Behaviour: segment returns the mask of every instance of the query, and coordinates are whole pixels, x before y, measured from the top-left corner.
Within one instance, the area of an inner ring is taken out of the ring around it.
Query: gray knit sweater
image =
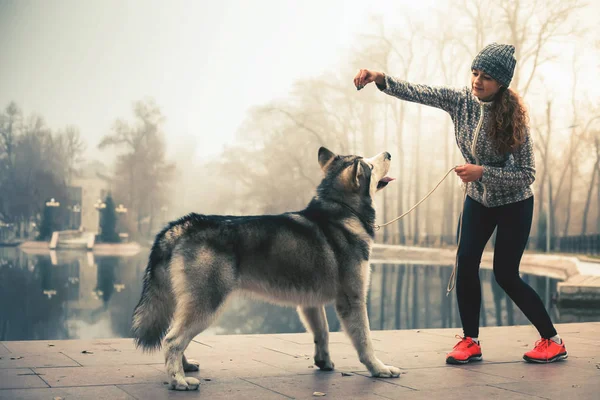
[[[483,166],[483,174],[480,180],[467,184],[467,195],[487,207],[495,207],[524,200],[534,195],[531,186],[535,178],[535,162],[532,141],[528,130],[524,143],[514,152],[502,154],[495,149],[486,131],[487,121],[492,103],[481,102],[467,87],[460,89],[440,86],[436,87],[409,83],[386,75],[385,87],[378,85],[379,89],[385,93],[405,100],[439,108],[448,112],[454,124],[456,140],[462,154],[467,163]]]

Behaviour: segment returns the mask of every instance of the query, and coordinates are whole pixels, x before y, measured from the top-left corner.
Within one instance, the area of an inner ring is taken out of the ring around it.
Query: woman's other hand
[[[479,165],[467,164],[461,166],[457,166],[455,169],[456,174],[459,176],[462,181],[466,183],[475,181],[481,178],[483,173],[483,167]]]

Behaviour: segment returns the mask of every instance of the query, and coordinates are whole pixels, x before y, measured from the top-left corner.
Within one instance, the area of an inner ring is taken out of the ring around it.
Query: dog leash
[[[453,268],[447,287],[447,291],[446,295],[447,297],[455,287],[456,281],[456,274],[458,262],[458,253],[462,232],[462,226],[464,210],[464,204],[466,197],[468,183],[465,183],[463,198],[463,212],[461,212],[461,216],[459,221],[458,238],[457,250],[454,264]],[[407,211],[401,215],[394,219],[390,221],[380,225],[375,225],[373,229],[378,230],[382,227],[389,225],[397,221],[405,216],[411,212],[430,196],[441,184],[452,171],[454,171],[457,166],[455,166],[448,170],[448,171],[431,191],[424,196],[423,198]]]
[[[458,257],[461,238],[463,221],[464,210],[464,206],[466,198],[467,190],[468,183],[465,183],[465,187],[463,197],[463,202],[462,200],[463,207],[460,218],[459,223],[458,237],[457,244],[457,248],[454,266],[447,286],[447,291],[446,296],[448,296],[455,287],[456,283],[457,273]]]

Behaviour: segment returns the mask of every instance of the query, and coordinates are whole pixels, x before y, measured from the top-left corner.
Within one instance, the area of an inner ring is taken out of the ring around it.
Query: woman
[[[467,194],[464,205],[459,247],[457,258],[458,268],[456,287],[458,304],[464,336],[447,356],[446,363],[462,364],[483,359],[478,338],[481,297],[479,267],[483,250],[493,231],[497,228],[493,266],[494,274],[497,282],[537,329],[541,336],[533,350],[524,354],[525,361],[547,363],[567,358],[566,348],[556,331],[539,295],[519,277],[519,264],[529,236],[534,206],[533,192],[530,187],[535,178],[535,171],[533,147],[529,132],[527,110],[520,96],[509,87],[515,69],[514,46],[492,43],[484,48],[472,62],[471,88],[458,89],[412,84],[375,71],[361,69],[353,81],[358,90],[373,81],[381,91],[404,100],[436,107],[448,111],[454,124],[456,141],[467,164],[455,168],[455,172],[467,186]]]

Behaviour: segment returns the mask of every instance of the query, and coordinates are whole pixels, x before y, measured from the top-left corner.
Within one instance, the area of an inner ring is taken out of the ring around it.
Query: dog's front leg
[[[328,341],[329,339],[329,330],[324,307],[320,306],[321,307],[298,307],[298,312],[306,329],[312,332],[313,334],[315,346],[315,354],[314,359],[315,363],[321,370],[330,371],[334,369],[334,364],[331,360],[329,353]]]
[[[345,330],[351,339],[354,346],[358,353],[359,359],[368,369],[372,376],[384,378],[395,377],[399,377],[400,373],[400,369],[393,366],[387,366],[380,361],[375,355],[370,336],[369,324],[364,296],[353,294],[342,293],[338,297],[336,304],[336,310]]]

